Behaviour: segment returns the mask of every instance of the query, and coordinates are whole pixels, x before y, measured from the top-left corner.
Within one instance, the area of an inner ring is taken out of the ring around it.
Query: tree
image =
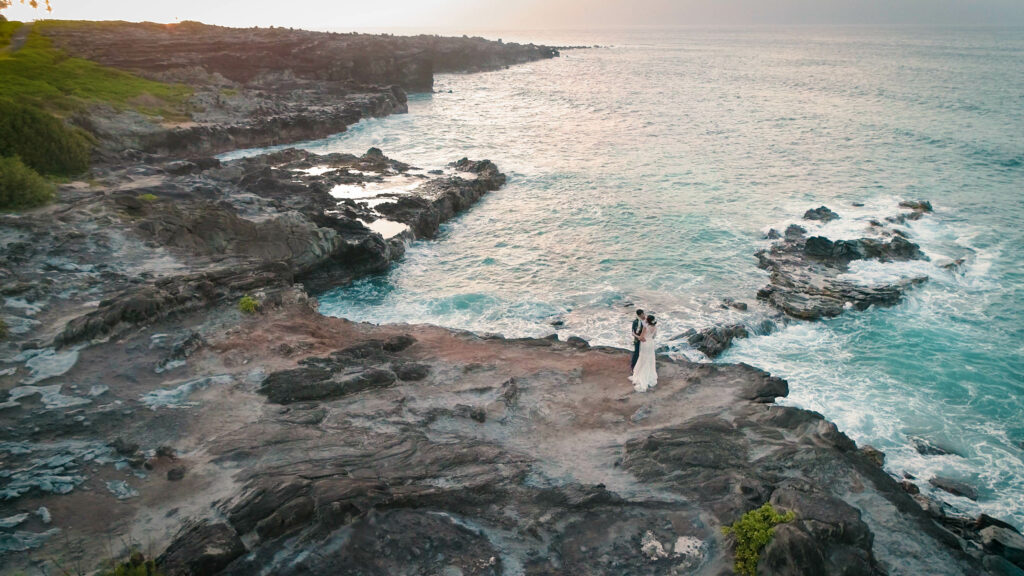
[[[13,4],[14,0],[0,0],[0,11],[10,7]],[[40,3],[38,0],[28,0],[28,4],[33,8],[38,8]],[[43,0],[45,7],[48,12],[53,12],[50,4],[50,0]],[[19,0],[21,4],[25,4],[27,0]]]

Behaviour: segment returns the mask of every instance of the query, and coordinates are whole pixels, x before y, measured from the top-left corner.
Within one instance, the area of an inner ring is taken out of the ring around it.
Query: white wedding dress
[[[641,343],[639,356],[630,379],[633,382],[635,391],[640,392],[645,392],[657,385],[657,377],[655,353],[656,347],[655,340],[657,333],[657,326],[645,325],[643,332],[645,340]]]

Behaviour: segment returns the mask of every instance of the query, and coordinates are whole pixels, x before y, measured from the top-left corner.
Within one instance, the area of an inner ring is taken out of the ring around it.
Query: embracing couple
[[[631,362],[631,368],[632,372],[630,378],[634,385],[634,389],[638,392],[644,392],[657,385],[657,379],[655,349],[656,351],[655,339],[657,332],[657,321],[654,315],[647,315],[643,310],[638,309],[632,325],[632,333],[634,341],[634,350]]]

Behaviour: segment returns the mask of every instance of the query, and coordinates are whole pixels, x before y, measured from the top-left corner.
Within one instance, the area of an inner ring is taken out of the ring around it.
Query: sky
[[[381,28],[403,28],[469,30],[494,29],[580,29],[637,26],[823,25],[1024,25],[1024,0],[389,0],[382,2],[339,0],[301,0],[293,3],[276,0],[52,0],[52,14],[17,4],[3,13],[11,20],[43,18],[171,22],[189,20],[232,26],[278,26],[341,31]]]

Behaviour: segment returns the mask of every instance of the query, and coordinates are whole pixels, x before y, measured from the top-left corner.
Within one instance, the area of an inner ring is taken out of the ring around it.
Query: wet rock
[[[229,525],[217,522],[213,523],[204,521],[185,527],[175,538],[166,551],[157,558],[156,563],[160,570],[168,576],[211,576],[219,573],[234,560],[245,553],[245,547],[240,538]]]
[[[914,201],[903,201],[899,202],[899,207],[910,209],[919,212],[931,213],[933,211],[933,207],[929,201],[919,200]]]
[[[787,241],[794,241],[803,238],[806,233],[806,229],[796,224],[791,224],[786,228],[784,236]]]
[[[771,240],[778,239],[783,237],[781,233],[772,227],[762,238]]]
[[[820,236],[808,238],[787,236],[785,240],[776,242],[769,249],[756,252],[760,266],[770,273],[769,284],[757,292],[758,297],[793,317],[809,320],[840,315],[847,307],[863,310],[872,305],[888,306],[899,302],[907,289],[928,279],[924,276],[904,277],[892,282],[874,285],[861,284],[847,276],[850,261],[865,259],[884,261],[919,259],[926,258],[917,245],[897,235],[888,241],[872,238],[834,241]]]
[[[806,220],[818,221],[826,223],[839,218],[840,216],[825,206],[821,206],[818,208],[806,210],[802,218]]]
[[[723,298],[722,303],[722,308],[731,308],[740,311],[744,311],[748,310],[748,306],[746,302],[738,301],[731,298]]]
[[[748,337],[748,332],[745,326],[740,324],[716,326],[699,331],[687,337],[687,342],[710,358],[716,358],[729,347],[734,339]]]
[[[920,490],[918,486],[914,483],[909,480],[901,480],[900,485],[908,494],[913,495],[919,494]]]
[[[962,456],[961,454],[943,447],[933,442],[920,437],[910,437],[909,439],[914,448],[919,454],[927,456],[946,455],[951,455]]]
[[[978,500],[978,494],[977,489],[967,483],[940,476],[929,479],[929,483],[933,486],[956,496],[961,496],[973,500]]]

